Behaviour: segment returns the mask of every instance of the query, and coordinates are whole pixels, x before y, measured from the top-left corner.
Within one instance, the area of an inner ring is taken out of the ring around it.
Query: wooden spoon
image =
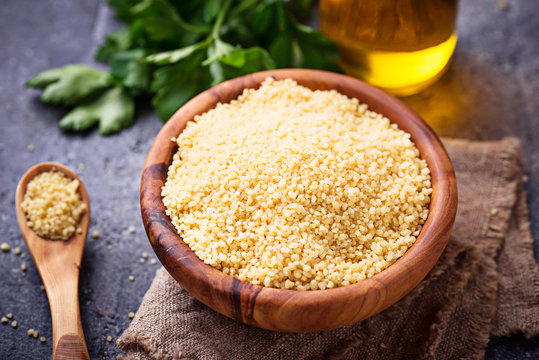
[[[51,162],[46,162],[35,165],[25,173],[17,186],[15,200],[18,223],[27,246],[45,286],[50,306],[53,329],[53,360],[74,359],[90,359],[84,337],[79,308],[78,289],[79,271],[90,219],[90,207],[88,195],[82,182],[72,170],[62,164]],[[53,170],[60,171],[69,178],[80,180],[79,191],[81,199],[86,205],[86,209],[79,222],[79,228],[71,238],[66,241],[45,239],[39,236],[28,226],[26,216],[21,206],[28,184],[36,175]]]

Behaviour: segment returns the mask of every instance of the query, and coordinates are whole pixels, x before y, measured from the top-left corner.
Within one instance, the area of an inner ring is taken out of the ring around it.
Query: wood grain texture
[[[331,329],[354,323],[380,312],[400,299],[414,288],[432,268],[446,246],[455,219],[457,204],[457,188],[452,164],[440,140],[425,122],[412,110],[399,100],[361,81],[342,75],[322,71],[299,69],[283,69],[255,73],[227,81],[198,95],[176,112],[158,134],[147,156],[141,183],[141,208],[144,225],[152,247],[167,270],[182,286],[196,298],[213,309],[229,317],[250,325],[272,330],[295,332],[316,331]],[[181,239],[166,214],[161,195],[161,189],[166,179],[168,165],[177,148],[171,138],[176,137],[195,116],[212,108],[219,102],[228,102],[240,95],[244,88],[257,88],[268,75],[278,79],[292,78],[302,85],[312,89],[334,89],[348,96],[357,98],[372,110],[382,114],[410,134],[431,172],[433,189],[429,216],[417,240],[404,256],[387,269],[373,277],[352,285],[328,290],[300,291],[267,288],[240,281],[202,262]]]
[[[20,180],[16,190],[15,199],[18,224],[27,246],[45,286],[49,302],[52,319],[53,331],[53,360],[69,359],[76,360],[89,358],[83,332],[79,308],[78,289],[79,271],[90,220],[90,208],[89,199],[84,185],[78,176],[70,169],[61,164],[52,162],[44,162],[36,165],[27,171]],[[26,216],[21,206],[28,182],[32,180],[38,174],[53,170],[59,171],[65,174],[68,178],[80,180],[79,191],[81,199],[86,205],[86,209],[79,222],[81,233],[76,232],[71,238],[65,241],[59,240],[48,240],[40,237],[28,226]]]

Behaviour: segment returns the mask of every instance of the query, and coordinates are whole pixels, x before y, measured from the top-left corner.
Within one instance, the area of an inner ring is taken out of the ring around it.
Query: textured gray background
[[[16,223],[14,204],[14,192],[19,178],[30,166],[43,161],[58,161],[75,169],[82,177],[92,202],[92,229],[99,229],[100,239],[88,238],[84,254],[80,282],[81,310],[85,334],[92,359],[112,359],[119,351],[105,339],[110,334],[115,341],[129,323],[128,313],[136,310],[158,266],[139,262],[142,251],[152,254],[141,223],[138,192],[139,179],[146,153],[161,126],[157,117],[143,105],[138,107],[136,125],[116,136],[100,137],[95,130],[82,135],[65,134],[55,125],[65,110],[40,104],[37,91],[23,89],[23,82],[40,71],[73,62],[94,64],[93,53],[105,34],[116,25],[103,0],[83,1],[55,0],[2,0],[0,4],[0,143],[4,149],[0,151],[0,240],[27,251]],[[539,238],[539,81],[539,0],[510,0],[508,10],[500,11],[495,0],[463,0],[461,4],[458,27],[460,36],[452,67],[440,81],[423,93],[406,99],[435,129],[440,135],[482,140],[512,135],[522,139],[533,230],[535,238]],[[29,256],[22,258],[11,253],[0,253],[0,316],[12,311],[20,326],[16,329],[0,323],[0,359],[47,359],[52,351],[50,314],[45,293],[40,290],[41,281]],[[511,338],[493,339],[487,351],[488,359],[508,359],[539,358],[539,337],[528,340],[517,334]],[[47,339],[45,345],[25,334],[28,328],[38,329]],[[23,277],[20,267],[23,262],[28,265],[27,275]],[[130,225],[137,227],[134,235],[127,230]],[[134,283],[127,280],[130,273],[136,277]],[[36,146],[33,152],[26,151],[29,144]]]

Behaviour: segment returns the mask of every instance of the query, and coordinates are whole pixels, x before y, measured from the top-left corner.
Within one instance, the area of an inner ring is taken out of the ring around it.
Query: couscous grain
[[[48,171],[37,175],[28,183],[24,199],[21,205],[28,219],[28,226],[32,228],[39,236],[53,240],[66,240],[70,238],[76,230],[79,221],[87,206],[81,201],[78,189],[80,184],[78,180],[71,180],[61,173],[56,171]]]
[[[356,283],[385,269],[403,255],[414,242],[427,218],[431,191],[430,172],[409,135],[381,115],[368,110],[367,106],[334,91],[314,91],[298,85],[291,79],[279,81],[267,78],[258,90],[246,89],[238,99],[226,104],[219,104],[213,109],[195,118],[176,139],[179,147],[168,170],[168,178],[161,192],[167,214],[183,239],[202,261],[241,280],[269,287],[302,290],[326,289]]]

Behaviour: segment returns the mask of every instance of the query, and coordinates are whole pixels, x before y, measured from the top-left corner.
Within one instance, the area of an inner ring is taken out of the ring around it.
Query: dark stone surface
[[[97,45],[115,24],[103,0],[85,1],[53,0],[3,0],[0,9],[0,142],[4,150],[0,150],[0,224],[1,242],[8,242],[12,248],[19,246],[27,256],[23,258],[12,253],[0,253],[0,317],[11,311],[19,325],[17,329],[0,323],[0,359],[45,359],[51,357],[51,326],[49,309],[45,293],[40,290],[41,280],[28,254],[16,222],[14,206],[14,193],[18,180],[29,167],[41,161],[57,161],[72,167],[81,175],[91,198],[92,216],[91,230],[100,230],[100,239],[88,238],[84,254],[80,280],[80,300],[84,331],[92,359],[113,359],[119,350],[105,339],[110,334],[115,341],[129,323],[128,313],[136,310],[158,267],[147,262],[139,263],[143,251],[152,254],[141,223],[138,191],[141,171],[146,153],[161,125],[157,117],[148,109],[140,111],[134,126],[118,135],[103,138],[94,131],[81,135],[65,134],[55,125],[65,110],[40,104],[37,91],[25,89],[23,85],[28,78],[42,70],[74,62],[93,63],[93,54]],[[461,2],[459,25],[459,42],[451,69],[439,82],[421,94],[406,99],[441,135],[477,139],[496,139],[510,135],[519,137],[523,144],[533,231],[535,238],[539,238],[539,152],[537,148],[539,133],[539,16],[539,2],[532,0],[509,1],[509,10],[499,10],[495,0],[468,0]],[[510,338],[492,339],[487,352],[488,359],[510,359],[539,358],[539,338],[526,339],[520,334]],[[44,344],[25,335],[28,328],[36,329],[48,340]],[[20,266],[24,263],[29,267],[24,277]],[[32,153],[26,149],[30,143],[36,148]],[[128,231],[130,225],[136,226],[135,234]],[[136,276],[133,283],[128,278],[130,274]],[[539,245],[536,240],[536,258]]]

